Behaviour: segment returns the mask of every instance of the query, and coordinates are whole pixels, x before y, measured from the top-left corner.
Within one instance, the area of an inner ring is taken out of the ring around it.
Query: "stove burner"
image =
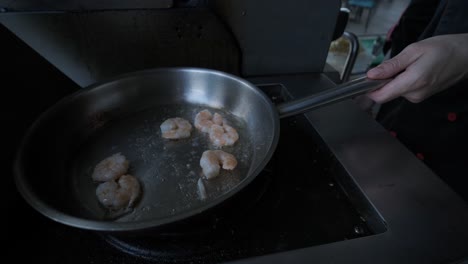
[[[206,244],[206,241],[203,245],[196,243],[200,241],[184,241],[183,243],[171,241],[166,241],[163,239],[157,239],[152,241],[144,240],[141,244],[137,242],[123,240],[112,236],[106,236],[105,240],[119,250],[125,253],[159,263],[172,263],[189,262],[193,263],[200,262],[206,263],[206,257],[220,259],[222,259],[222,255],[218,256],[213,255],[217,251],[212,249],[214,245]]]

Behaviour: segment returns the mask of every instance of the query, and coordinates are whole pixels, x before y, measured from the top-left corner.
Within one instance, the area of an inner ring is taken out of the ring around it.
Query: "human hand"
[[[423,101],[432,95],[446,89],[461,80],[468,77],[468,34],[455,34],[453,35],[443,35],[430,38],[411,44],[395,57],[386,61],[367,72],[367,77],[371,79],[383,79],[395,77],[393,80],[381,88],[367,94],[372,100],[378,103],[384,103],[400,96],[404,97],[409,101],[416,103]]]

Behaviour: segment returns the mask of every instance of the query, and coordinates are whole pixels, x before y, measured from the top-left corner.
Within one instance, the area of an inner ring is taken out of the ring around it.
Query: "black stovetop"
[[[8,253],[14,256],[15,260],[36,261],[48,263],[141,263],[182,262],[208,263],[221,262],[312,246],[364,236],[371,234],[362,218],[353,207],[335,180],[334,170],[339,164],[322,143],[306,119],[302,115],[281,120],[281,134],[279,144],[272,159],[267,166],[247,188],[227,203],[201,217],[187,221],[169,229],[137,238],[117,237],[69,227],[46,218],[28,206],[15,189],[11,170],[14,151],[25,130],[38,115],[60,98],[78,89],[76,85],[18,40],[2,28],[2,40],[9,51],[2,65],[7,79],[2,113],[4,123],[8,123],[6,148],[7,174],[7,228]],[[264,86],[265,91],[279,101],[284,98],[279,86]]]
[[[94,262],[99,263],[114,263],[114,261],[155,263],[188,262],[215,263],[323,244],[369,235],[366,225],[350,204],[334,179],[331,167],[335,164],[334,158],[314,143],[311,128],[304,117],[299,116],[282,120],[280,141],[274,156],[263,172],[242,192],[237,195],[234,199],[214,210],[208,215],[187,221],[169,229],[133,238],[84,231],[57,223],[36,213],[18,197],[9,213],[14,216],[14,222],[9,224],[12,232],[9,236],[10,244],[17,255],[16,259],[39,260],[49,263],[59,262],[74,263]],[[25,249],[28,254],[21,254]]]

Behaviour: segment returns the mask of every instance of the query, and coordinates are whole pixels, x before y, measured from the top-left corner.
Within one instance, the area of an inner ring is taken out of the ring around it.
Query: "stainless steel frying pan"
[[[94,85],[65,98],[41,115],[27,133],[18,152],[15,164],[15,178],[18,189],[28,203],[47,217],[67,225],[85,229],[101,231],[134,231],[160,227],[198,214],[221,203],[248,185],[262,170],[273,154],[279,137],[279,118],[297,114],[380,87],[388,81],[360,79],[312,96],[276,106],[256,87],[243,79],[218,71],[193,68],[167,68],[144,71],[128,74],[107,82]],[[206,135],[195,130],[191,138],[175,141],[162,139],[159,126],[166,118],[179,116],[193,122],[196,113],[204,109],[221,113],[238,131],[240,138],[235,146],[223,148],[237,157],[239,163],[235,170],[222,172],[218,178],[211,180],[202,180],[199,160],[203,151],[212,148]],[[130,163],[130,172],[141,182],[143,190],[141,198],[132,211],[122,215],[113,215],[99,205],[95,194],[96,184],[91,178],[92,169],[100,160],[119,152],[126,156]]]

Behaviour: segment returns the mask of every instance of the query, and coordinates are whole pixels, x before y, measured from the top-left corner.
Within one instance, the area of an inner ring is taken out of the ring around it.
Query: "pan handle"
[[[277,105],[280,119],[281,118],[303,113],[329,104],[337,102],[371,91],[379,89],[392,80],[394,78],[380,80],[370,79],[366,77],[362,77],[349,82],[341,84],[331,89],[299,99]]]

